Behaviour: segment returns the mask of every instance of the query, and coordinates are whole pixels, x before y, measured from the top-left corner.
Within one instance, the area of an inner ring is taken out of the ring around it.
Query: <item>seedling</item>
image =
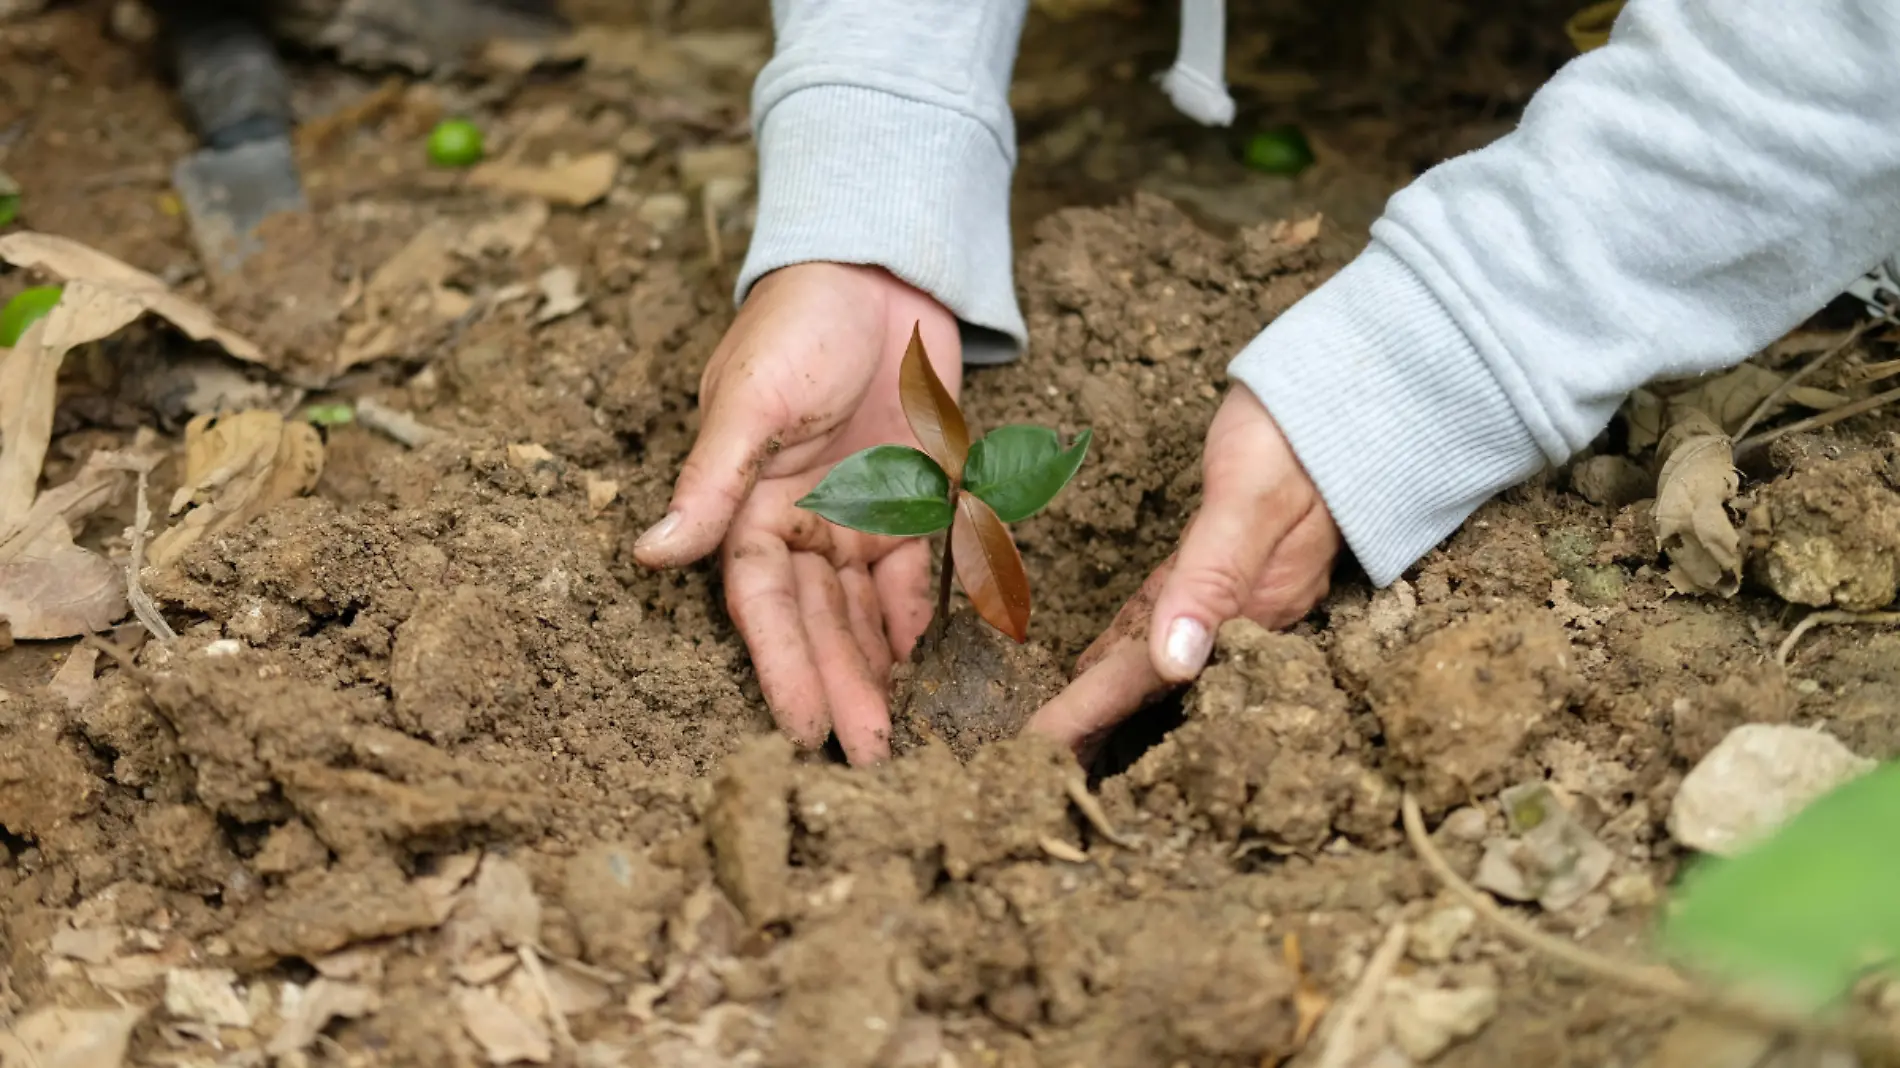
[[[1030,425],[1004,425],[972,443],[963,413],[930,364],[916,326],[900,368],[900,400],[907,420],[923,450],[899,445],[878,445],[844,458],[798,505],[838,525],[879,536],[918,537],[949,530],[939,568],[938,634],[948,621],[952,573],[957,577],[980,618],[1019,643],[1026,641],[1032,595],[1021,556],[1006,526],[1032,516],[1048,504],[1077,473],[1092,438],[1086,428],[1065,448],[1054,430]]]

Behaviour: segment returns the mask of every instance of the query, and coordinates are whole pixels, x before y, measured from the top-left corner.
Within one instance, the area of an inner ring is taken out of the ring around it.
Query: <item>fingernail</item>
[[[669,512],[665,517],[642,534],[635,543],[635,550],[649,550],[661,547],[676,533],[682,522],[682,517],[676,512]]]
[[[1208,629],[1198,621],[1191,618],[1184,617],[1176,619],[1169,628],[1164,649],[1167,671],[1174,679],[1184,681],[1197,675],[1210,655],[1212,643]]]

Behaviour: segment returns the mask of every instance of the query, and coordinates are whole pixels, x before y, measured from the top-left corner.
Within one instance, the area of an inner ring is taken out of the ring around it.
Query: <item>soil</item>
[[[1616,858],[1608,881],[1567,910],[1524,915],[1602,952],[1639,959],[1657,896],[1683,858],[1663,825],[1680,776],[1732,726],[1761,720],[1825,725],[1866,757],[1900,755],[1900,637],[1865,627],[1817,629],[1783,669],[1773,655],[1803,605],[1879,606],[1894,595],[1895,421],[1881,412],[1777,444],[1743,506],[1761,577],[1732,600],[1675,595],[1640,498],[1580,494],[1563,471],[1504,494],[1389,590],[1344,569],[1326,603],[1286,634],[1230,623],[1201,682],[1134,724],[1086,796],[1074,758],[1011,734],[1170,550],[1198,497],[1198,447],[1238,347],[1351,258],[1385,194],[1428,164],[1493,137],[1566,54],[1560,5],[1528,4],[1481,18],[1457,4],[1262,5],[1235,18],[1243,123],[1207,132],[1174,115],[1147,78],[1172,52],[1170,5],[1131,4],[1069,22],[1033,17],[1018,74],[1020,286],[1032,342],[1023,362],[969,373],[965,404],[973,422],[1094,429],[1096,445],[1072,487],[1015,532],[1038,596],[1029,647],[1001,646],[960,610],[950,656],[914,683],[890,764],[855,771],[776,736],[710,566],[653,575],[631,559],[696,431],[699,369],[731,317],[730,284],[749,223],[741,206],[702,226],[679,152],[744,140],[745,89],[763,41],[763,4],[650,4],[663,38],[638,66],[418,82],[382,113],[305,152],[317,224],[293,228],[246,279],[206,282],[165,185],[169,163],[191,148],[148,45],[113,37],[97,3],[0,24],[0,165],[26,188],[25,224],[94,244],[208,301],[306,383],[351,336],[387,342],[310,400],[374,398],[437,431],[412,449],[356,423],[329,428],[318,490],[197,547],[148,585],[181,637],[104,663],[91,693],[72,706],[45,686],[71,645],[25,642],[0,654],[0,1020],[49,1005],[150,1007],[131,1039],[135,1063],[253,1064],[314,991],[364,998],[280,1063],[461,1065],[503,1060],[488,1019],[525,1027],[524,1060],[580,1065],[1102,1066],[1311,1064],[1302,1018],[1316,998],[1344,999],[1395,921],[1452,933],[1436,950],[1416,941],[1402,971],[1419,983],[1496,992],[1497,1016],[1437,1059],[1442,1065],[1635,1065],[1672,1021],[1671,1008],[1578,977],[1461,921],[1396,829],[1400,789],[1415,790],[1461,871],[1505,828],[1499,790],[1547,779]],[[480,116],[494,151],[533,161],[607,148],[621,171],[599,204],[523,216],[520,202],[426,167],[419,132],[448,112]],[[144,387],[106,391],[77,373],[65,385],[48,484],[143,423],[175,438],[181,418]],[[1291,119],[1308,129],[1321,163],[1297,180],[1251,176],[1234,161],[1235,133]],[[244,1020],[209,1023],[165,1002],[168,973],[226,967]],[[364,98],[378,82],[313,58],[297,72],[306,118]],[[586,307],[537,323],[540,278],[573,269]],[[180,342],[148,330],[123,343],[126,367],[172,365]],[[123,555],[128,510],[94,517],[81,541]],[[411,276],[377,290],[376,272],[406,249]],[[622,5],[575,5],[580,17],[624,20]],[[980,689],[980,718],[944,711]],[[165,501],[180,475],[168,462],[153,489]],[[540,1019],[555,987],[561,1027]]]

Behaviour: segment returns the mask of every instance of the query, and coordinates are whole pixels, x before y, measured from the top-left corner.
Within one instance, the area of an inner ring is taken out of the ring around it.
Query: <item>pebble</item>
[[[1421,986],[1416,980],[1401,978],[1387,983],[1386,992],[1392,1039],[1399,1048],[1416,1063],[1428,1062],[1441,1054],[1455,1042],[1474,1036],[1495,1017],[1498,1011],[1499,997],[1496,987],[1473,987],[1438,989]]]
[[[1410,956],[1421,963],[1442,963],[1450,959],[1458,944],[1474,929],[1477,918],[1475,911],[1464,905],[1452,905],[1438,909],[1412,927],[1408,948]]]
[[[1875,762],[1855,754],[1833,736],[1820,729],[1776,724],[1747,724],[1734,729],[1684,778],[1667,819],[1670,832],[1681,845],[1712,855],[1731,856],[1772,832],[1813,800],[1875,767]]]
[[[1439,831],[1450,840],[1473,844],[1481,842],[1489,835],[1489,819],[1484,811],[1476,807],[1464,807],[1449,813],[1441,823]]]
[[[1639,909],[1653,905],[1657,899],[1656,887],[1648,874],[1640,872],[1631,872],[1617,877],[1608,883],[1605,891],[1613,905],[1620,910]]]
[[[690,206],[686,197],[678,193],[658,193],[645,198],[636,210],[636,217],[656,230],[664,232],[674,230],[683,223],[689,214]]]

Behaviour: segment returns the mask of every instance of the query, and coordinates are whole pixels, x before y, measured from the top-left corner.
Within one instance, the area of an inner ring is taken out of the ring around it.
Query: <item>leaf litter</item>
[[[1729,516],[1728,506],[1740,487],[1740,475],[1733,465],[1731,440],[1710,415],[1697,407],[1676,407],[1658,447],[1660,466],[1654,512],[1658,548],[1670,557],[1669,581],[1681,593],[1710,593],[1729,598],[1739,591],[1743,560],[1740,534]]]

